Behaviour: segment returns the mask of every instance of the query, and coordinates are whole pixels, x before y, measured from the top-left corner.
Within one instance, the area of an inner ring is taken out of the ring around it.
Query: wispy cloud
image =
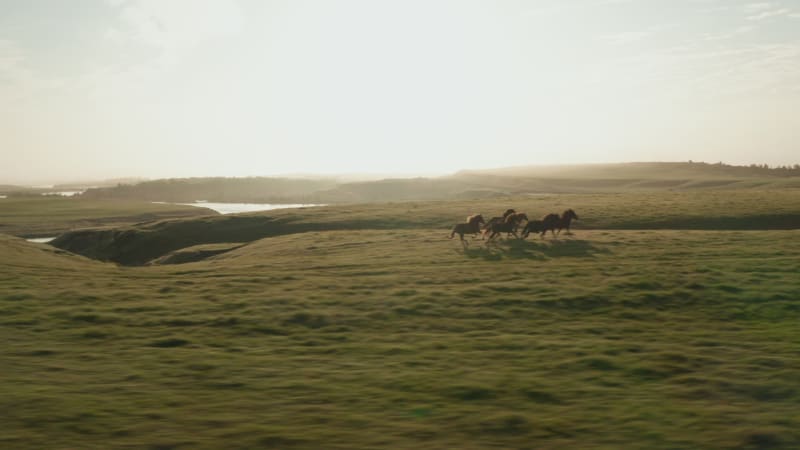
[[[29,97],[32,93],[38,90],[58,86],[61,82],[56,79],[46,79],[37,75],[26,63],[27,53],[13,41],[0,38],[0,96],[4,101],[0,103],[0,108],[12,108],[14,103]]]
[[[758,11],[772,9],[773,7],[773,3],[769,2],[755,2],[753,3],[749,3],[745,5],[744,6],[745,10],[752,11]]]
[[[774,9],[763,11],[757,14],[751,15],[747,17],[748,20],[759,21],[775,17],[788,15],[792,11],[787,8],[781,8],[779,9]]]
[[[621,32],[602,35],[598,38],[602,41],[605,41],[612,44],[621,45],[629,44],[643,40],[654,34],[650,31],[625,31]]]
[[[539,2],[536,7],[528,10],[521,14],[522,17],[548,17],[561,15],[565,15],[588,10],[594,7],[601,7],[623,6],[636,0],[583,0],[570,2],[564,1],[554,1],[549,3],[543,2]]]
[[[590,71],[594,85],[621,86],[628,90],[635,86],[646,87],[643,91],[653,96],[664,95],[684,95],[689,92],[698,97],[713,99],[734,95],[744,95],[759,96],[780,93],[796,92],[800,86],[800,43],[789,43],[735,46],[718,49],[711,49],[699,43],[695,45],[682,45],[656,52],[649,52],[617,59],[612,62],[607,60]]]
[[[27,74],[27,70],[23,68],[24,53],[22,49],[12,41],[0,39],[0,79],[4,82],[13,82],[25,77]]]
[[[235,35],[243,29],[245,16],[239,4],[234,0],[105,0],[106,4],[117,14],[117,19],[108,25],[102,37],[120,49],[121,54],[130,51],[126,57],[102,62],[75,81],[76,88],[87,91],[94,97],[113,98],[141,91],[143,95],[147,93],[149,84],[163,82],[165,73],[174,69],[192,51],[205,44],[215,40]]]
[[[754,21],[760,21],[776,17],[787,16],[791,15],[793,13],[792,9],[786,7],[774,2],[759,2],[755,3],[751,3],[744,5],[744,10],[748,15],[746,16],[747,20]]]
[[[243,26],[244,16],[237,2],[221,0],[106,0],[110,5],[118,10],[122,26],[108,29],[107,37],[118,41],[128,39],[153,47],[162,52],[163,56],[170,58],[181,52],[191,49],[209,40],[237,33]]]
[[[731,39],[754,31],[757,29],[756,25],[750,24],[737,27],[735,30],[728,32],[713,34],[706,34],[702,39],[706,41],[721,41]]]

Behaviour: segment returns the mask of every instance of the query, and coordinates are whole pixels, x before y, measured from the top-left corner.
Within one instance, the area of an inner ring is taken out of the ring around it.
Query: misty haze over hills
[[[164,179],[143,181],[136,180],[87,184],[82,197],[98,199],[130,199],[152,201],[187,202],[202,200],[215,202],[294,203],[344,203],[397,201],[475,199],[539,193],[570,193],[708,189],[738,189],[800,187],[800,166],[770,168],[765,165],[738,166],[688,162],[640,162],[636,163],[509,167],[481,170],[465,170],[449,175],[434,177],[383,178],[369,175],[316,176],[310,174],[291,177],[257,177],[235,178],[213,177]],[[0,186],[0,194],[17,195],[46,193],[47,189],[26,189],[13,186]]]

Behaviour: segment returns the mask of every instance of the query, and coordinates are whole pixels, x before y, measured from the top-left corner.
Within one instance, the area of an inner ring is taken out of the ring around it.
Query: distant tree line
[[[712,163],[698,162],[694,162],[690,160],[687,164],[697,167],[699,166],[716,173],[723,173],[738,176],[780,176],[784,177],[795,176],[800,176],[800,164],[788,165],[780,165],[770,166],[767,164],[751,164],[746,166],[732,165],[726,164],[722,162]]]

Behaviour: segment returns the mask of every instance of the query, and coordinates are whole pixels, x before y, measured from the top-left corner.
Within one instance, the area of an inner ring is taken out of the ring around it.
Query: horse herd
[[[572,219],[578,220],[578,216],[572,209],[568,209],[560,215],[554,213],[548,214],[540,220],[529,220],[525,213],[518,213],[513,209],[507,209],[502,217],[493,217],[487,223],[480,214],[469,216],[464,223],[455,224],[450,235],[451,240],[455,234],[459,234],[461,241],[464,241],[464,234],[472,234],[476,238],[478,233],[482,233],[482,240],[489,234],[489,241],[503,233],[520,238],[517,232],[523,221],[527,223],[523,229],[521,237],[526,239],[530,233],[539,233],[542,238],[549,229],[554,237],[566,228],[568,234]]]

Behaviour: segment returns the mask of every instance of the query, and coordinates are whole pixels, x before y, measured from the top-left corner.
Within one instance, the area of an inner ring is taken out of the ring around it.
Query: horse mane
[[[469,216],[468,216],[466,220],[466,223],[471,224],[473,224],[477,222],[483,221],[483,218],[481,214],[477,214]]]
[[[514,209],[510,208],[503,213],[503,218],[507,218],[508,216],[516,213],[516,211]]]
[[[506,223],[520,222],[522,220],[527,219],[527,216],[523,213],[518,213],[514,212],[505,216],[503,222]]]
[[[575,219],[579,218],[572,208],[566,210],[562,213],[561,218],[563,220],[568,220]]]

